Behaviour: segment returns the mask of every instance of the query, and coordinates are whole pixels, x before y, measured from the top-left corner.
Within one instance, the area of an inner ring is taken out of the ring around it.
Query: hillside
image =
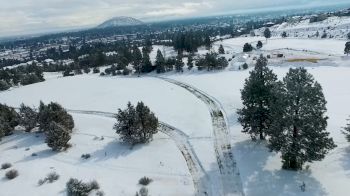
[[[124,17],[115,17],[104,22],[97,27],[98,28],[116,27],[125,26],[132,26],[141,25],[145,24],[141,21],[131,17],[126,17],[122,16]]]

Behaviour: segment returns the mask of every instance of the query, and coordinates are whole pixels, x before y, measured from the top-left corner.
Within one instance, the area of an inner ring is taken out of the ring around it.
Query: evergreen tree
[[[274,100],[275,95],[273,91],[276,85],[277,77],[267,66],[267,59],[261,55],[256,64],[254,70],[251,71],[248,79],[246,79],[243,90],[241,92],[241,96],[243,103],[244,107],[238,111],[239,117],[239,121],[243,127],[243,132],[250,134],[254,141],[258,135],[261,140],[264,139],[272,121],[270,112],[271,108],[272,101]]]
[[[345,134],[346,138],[348,141],[349,143],[350,141],[350,123],[348,123],[346,127],[344,129],[343,133]],[[350,118],[348,121],[350,122]]]
[[[192,69],[194,65],[193,62],[193,58],[194,54],[192,53],[190,53],[188,57],[187,66],[190,71]]]
[[[253,49],[252,45],[248,43],[245,43],[243,47],[243,52],[251,52]]]
[[[146,47],[143,47],[142,51],[143,55],[142,63],[141,72],[146,73],[148,73],[152,71],[153,69],[152,64],[150,60],[150,57],[148,51]]]
[[[51,102],[50,104],[46,105],[42,102],[40,102],[39,111],[38,122],[39,120],[39,129],[44,132],[48,132],[49,128],[51,122],[55,122],[65,127],[66,130],[71,132],[74,127],[74,121],[72,117],[62,106],[57,103],[55,103]]]
[[[223,45],[221,44],[218,50],[219,54],[225,54],[225,51]]]
[[[284,31],[281,35],[282,38],[286,38],[287,37],[287,33]]]
[[[51,122],[48,127],[48,130],[46,136],[46,142],[49,147],[52,148],[53,151],[60,151],[68,147],[68,142],[71,138],[70,133],[65,126],[62,125],[55,122]]]
[[[24,127],[26,132],[30,132],[31,130],[37,126],[38,122],[38,113],[36,109],[25,105],[22,103],[20,107],[19,113],[20,121],[20,125]]]
[[[269,39],[271,36],[271,32],[269,28],[265,28],[264,33],[264,37],[266,38],[266,42],[268,38]]]
[[[211,49],[212,45],[211,40],[209,35],[206,35],[204,40],[204,44],[208,50]]]
[[[315,81],[311,74],[309,74],[305,68],[298,68],[296,69],[290,69],[283,81],[282,89],[276,90],[278,99],[274,104],[271,115],[273,119],[269,132],[270,137],[269,142],[269,149],[276,151],[281,152],[282,156],[283,168],[295,170],[301,169],[303,164],[306,162],[318,161],[323,159],[328,151],[336,147],[333,141],[329,136],[329,133],[325,131],[327,126],[326,105],[326,101],[323,94],[321,85]]]
[[[139,48],[135,45],[133,48],[133,54],[132,52],[133,57],[133,61],[134,67],[136,71],[137,74],[140,75],[141,71],[142,58],[142,54]]]
[[[157,73],[164,73],[165,71],[165,60],[161,51],[158,49],[157,53],[156,60],[155,64]]]
[[[228,62],[225,57],[219,57],[217,61],[217,69],[224,69],[228,66]]]
[[[7,136],[12,134],[15,128],[19,123],[19,118],[17,113],[14,109],[9,107],[6,105],[0,104],[0,120],[1,124],[0,129],[0,135],[2,135]]]
[[[183,57],[181,53],[179,53],[176,58],[175,67],[176,72],[183,72],[183,69],[184,63],[182,59]]]
[[[119,109],[115,117],[117,119],[117,123],[114,126],[116,133],[120,135],[121,140],[130,144],[134,145],[140,143],[146,143],[152,140],[153,134],[157,133],[158,121],[153,112],[149,111],[151,110],[141,102],[137,104],[136,108],[129,102],[127,106],[127,109],[123,110]]]
[[[6,81],[2,80],[0,80],[0,91],[4,91],[9,89],[10,87],[10,86]]]
[[[256,47],[258,49],[262,48],[263,47],[263,43],[260,41],[258,41]]]
[[[348,55],[350,54],[350,42],[346,42],[344,52],[347,56]]]
[[[347,34],[347,39],[349,39],[350,41],[350,33]]]

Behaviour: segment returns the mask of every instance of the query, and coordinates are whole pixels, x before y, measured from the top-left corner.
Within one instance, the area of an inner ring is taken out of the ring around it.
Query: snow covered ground
[[[251,142],[249,136],[241,133],[242,128],[237,121],[237,117],[236,110],[242,107],[240,96],[240,89],[243,88],[244,79],[249,75],[249,70],[245,71],[237,71],[213,73],[194,74],[170,76],[171,78],[191,84],[213,96],[221,102],[227,114],[229,122],[233,147],[233,153],[237,160],[243,183],[243,187],[246,195],[258,196],[261,195],[297,195],[347,195],[350,190],[350,188],[346,185],[350,183],[350,144],[346,142],[344,136],[341,132],[342,127],[346,125],[346,120],[350,114],[348,107],[344,107],[350,98],[349,78],[350,68],[346,67],[313,67],[308,69],[322,85],[328,104],[328,114],[330,118],[327,131],[329,131],[334,139],[338,147],[326,156],[323,161],[310,163],[310,171],[293,172],[281,170],[281,164],[279,154],[274,153],[270,153],[263,143],[257,143]],[[272,67],[281,79],[288,70],[288,67]],[[307,191],[303,193],[300,189],[301,182],[305,182]]]

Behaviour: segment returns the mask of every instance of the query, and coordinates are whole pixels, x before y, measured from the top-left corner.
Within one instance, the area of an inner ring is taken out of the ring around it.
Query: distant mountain
[[[131,17],[115,17],[113,18],[108,20],[99,25],[97,28],[117,27],[122,26],[130,26],[141,25],[145,24],[145,23],[141,21]]]

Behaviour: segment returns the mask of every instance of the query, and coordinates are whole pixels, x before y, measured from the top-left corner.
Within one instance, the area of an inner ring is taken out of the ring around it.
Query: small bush
[[[15,178],[19,175],[17,170],[13,169],[9,171],[5,174],[5,175],[7,179],[11,180]]]
[[[38,182],[39,187],[40,186],[47,182],[50,183],[52,183],[58,180],[60,176],[55,172],[52,172],[48,174],[44,179],[40,179]]]
[[[46,180],[50,183],[52,183],[58,180],[60,176],[56,172],[53,172],[49,173],[45,179],[48,179]]]
[[[148,196],[149,194],[148,193],[148,189],[146,187],[142,187],[139,191],[139,196]]]
[[[88,196],[90,192],[94,190],[98,190],[100,188],[98,183],[95,181],[93,181],[89,183],[85,183],[77,179],[71,178],[67,183],[66,185],[67,189],[67,196]]]
[[[246,63],[245,62],[242,66],[242,67],[244,70],[248,69],[248,64]]]
[[[139,184],[146,186],[152,182],[152,179],[151,179],[147,177],[143,177],[139,180]]]
[[[85,154],[81,155],[81,158],[86,160],[87,159],[88,159],[92,156],[89,154]]]
[[[104,196],[105,195],[103,191],[97,191],[96,194],[96,196]]]
[[[9,168],[13,166],[12,165],[11,163],[4,163],[0,166],[2,167],[0,168],[4,170]]]

